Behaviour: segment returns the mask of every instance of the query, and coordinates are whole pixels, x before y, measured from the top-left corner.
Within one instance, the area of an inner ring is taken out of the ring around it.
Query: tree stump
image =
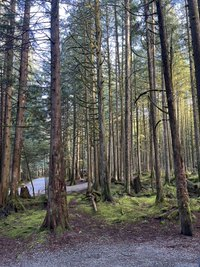
[[[20,190],[20,197],[26,199],[30,199],[31,197],[28,187],[24,185],[23,184]]]

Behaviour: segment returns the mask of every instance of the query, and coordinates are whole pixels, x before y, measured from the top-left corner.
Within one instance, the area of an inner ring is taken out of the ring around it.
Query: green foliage
[[[188,179],[192,182],[194,183],[198,183],[199,182],[198,175],[190,175]]]
[[[79,193],[71,193],[71,194],[67,196],[67,200],[69,204],[71,201],[75,201],[77,203],[81,203],[85,198],[86,197]]]
[[[43,195],[39,196],[35,197],[37,198],[26,199],[22,199],[23,206],[27,209],[44,209],[42,208],[46,207],[47,203],[47,196]]]
[[[190,207],[193,212],[196,211],[196,212],[200,212],[200,197],[196,198],[191,198],[190,201]]]
[[[97,216],[104,219],[105,221],[109,223],[124,222],[133,222],[150,219],[150,218],[154,218],[161,217],[164,212],[172,207],[172,203],[166,201],[160,205],[156,205],[155,202],[155,196],[147,197],[135,197],[123,196],[125,197],[119,199],[113,204],[104,203],[100,203],[98,206],[99,210]]]
[[[166,197],[166,198],[175,199],[176,199],[176,190],[175,186],[170,185],[166,184],[163,189],[164,189],[164,193]]]
[[[88,213],[95,216],[100,219],[102,219],[106,222],[110,224],[115,223],[128,222],[130,223],[140,221],[147,220],[151,218],[157,218],[161,220],[171,220],[176,221],[178,218],[178,209],[176,195],[176,190],[175,186],[169,185],[164,186],[165,199],[163,203],[156,205],[155,202],[155,195],[151,192],[147,190],[144,191],[139,195],[133,197],[125,195],[123,191],[123,186],[118,184],[111,187],[112,193],[115,197],[115,203],[99,202],[97,203],[98,213],[94,213],[92,208],[91,203],[79,199],[78,203],[80,204],[80,210]],[[191,212],[200,212],[200,198],[190,198]]]

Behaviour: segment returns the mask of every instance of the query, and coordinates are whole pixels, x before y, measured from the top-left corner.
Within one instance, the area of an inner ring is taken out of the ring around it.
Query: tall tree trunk
[[[115,105],[116,109],[115,113],[116,129],[116,164],[117,180],[121,179],[120,178],[120,150],[119,145],[120,147],[119,140],[119,109],[118,104],[119,106],[119,99],[118,101],[119,96],[120,86],[120,74],[119,70],[120,66],[119,61],[119,51],[118,32],[118,28],[117,13],[117,9],[116,5],[114,5],[114,9],[115,27],[115,68],[115,80],[116,80],[115,84],[116,88],[115,91],[116,103]]]
[[[109,99],[109,132],[108,151],[108,169],[109,179],[113,178],[112,177],[112,149],[113,143],[112,145],[113,138],[112,133],[113,135],[113,118],[112,101],[112,97],[111,78],[111,70],[110,53],[109,34],[109,23],[108,10],[108,6],[106,6],[106,35],[107,53],[107,59],[108,77],[108,81]]]
[[[118,85],[118,89],[116,86],[116,112],[117,116],[116,121],[118,132],[117,139],[118,137],[118,179],[122,180],[123,178],[123,170],[124,166],[123,162],[124,158],[124,131],[124,124],[123,105],[123,83],[122,79],[123,75],[122,72],[120,58],[119,43],[118,22],[117,11],[117,7],[115,4],[114,8],[115,24],[115,39],[116,45],[115,43],[116,51],[116,78],[116,84]],[[118,102],[120,102],[120,111],[119,113],[118,110]],[[120,123],[117,122],[119,122],[118,115],[120,113],[121,118]],[[119,131],[118,126],[120,124],[120,128],[121,132]],[[120,101],[118,101],[118,94],[120,97]]]
[[[121,82],[120,91],[120,108],[121,124],[120,143],[120,149],[121,147],[120,154],[120,176],[122,180],[124,180],[125,174],[125,119],[124,108],[125,110],[124,103],[125,98],[124,93],[124,52],[125,42],[124,38],[125,33],[124,28],[124,23],[122,20],[122,31],[121,36],[122,50],[121,63],[119,60],[120,68],[120,84]],[[122,15],[124,19],[124,10],[122,10]]]
[[[171,130],[172,142],[174,161],[175,175],[176,179],[177,195],[178,204],[180,220],[181,224],[181,233],[185,235],[192,236],[192,229],[191,214],[189,204],[189,197],[187,187],[186,175],[183,160],[181,149],[181,145],[176,121],[174,103],[174,99],[172,89],[172,81],[170,71],[169,54],[168,56],[167,42],[165,30],[165,24],[163,12],[163,4],[162,0],[156,0],[158,18],[160,39],[161,43],[161,47],[162,61],[164,74],[166,91],[168,107],[170,126]]]
[[[103,200],[108,201],[112,201],[112,198],[110,188],[110,180],[108,174],[107,161],[106,156],[105,135],[104,123],[103,104],[103,80],[102,63],[103,65],[101,50],[102,35],[100,17],[100,13],[99,0],[95,0],[95,16],[96,38],[96,49],[97,71],[97,80],[98,102],[98,113],[99,131],[100,153],[99,162],[99,166],[100,178],[102,189],[102,194]]]
[[[86,104],[85,111],[85,130],[86,140],[86,144],[87,150],[86,148],[87,158],[87,176],[88,186],[87,191],[89,194],[92,190],[92,169],[91,156],[92,154],[90,136],[90,120],[89,122],[90,107],[89,103],[90,97],[90,90],[92,93],[93,88],[93,77],[89,77],[92,81],[89,81],[89,89],[88,86],[85,86],[85,100]],[[84,55],[85,64],[89,63],[88,62],[86,51],[85,50],[83,51]],[[86,67],[84,71],[85,77],[89,76],[88,75],[88,73]],[[86,41],[86,35],[85,33],[84,38],[85,45],[87,44]],[[93,76],[90,71],[89,74],[89,75]],[[94,111],[94,108],[93,109]]]
[[[130,194],[131,169],[131,53],[130,32],[130,0],[126,0],[124,1],[125,7],[125,40],[126,38],[125,45],[125,155],[124,160],[125,158],[125,164],[124,168],[125,172],[126,190],[127,193]]]
[[[15,28],[15,11],[16,1],[12,0],[10,3],[10,17],[9,26],[7,34],[6,48],[7,52],[6,61],[6,71],[5,75],[6,79],[5,98],[5,107],[4,124],[3,140],[2,151],[2,157],[0,189],[0,205],[5,206],[8,193],[9,185],[10,172],[11,150],[11,121],[12,103],[13,77],[13,63],[14,53],[13,49],[14,43],[14,37],[13,39]]]
[[[78,128],[77,133],[77,140],[76,153],[75,168],[75,180],[79,180],[80,178],[80,131]]]
[[[136,128],[135,126],[136,136],[136,155],[137,163],[136,165],[137,175],[138,176],[134,177],[133,183],[133,187],[135,191],[135,193],[139,193],[142,188],[141,183],[142,168],[141,167],[141,156],[140,141],[139,134],[140,130],[139,123],[139,108],[136,102],[135,109],[135,116],[136,122],[135,120]],[[135,59],[134,61],[133,67],[134,75],[134,81],[135,97],[136,99],[137,89],[137,83],[136,68]],[[133,140],[133,129],[131,135],[132,139],[131,146],[132,162],[134,161],[133,156],[134,147]],[[133,121],[133,116],[131,116],[131,120]]]
[[[76,181],[76,151],[77,129],[76,131],[77,123],[77,108],[76,101],[76,97],[74,94],[73,105],[73,109],[74,107],[73,112],[73,142],[72,161],[71,176],[72,174],[71,178],[70,185],[75,185]]]
[[[198,4],[197,0],[188,0],[189,15],[190,21],[191,30],[192,40],[193,51],[195,70],[196,84],[197,92],[198,108],[199,122],[200,120],[200,22]]]
[[[70,99],[66,98],[66,105],[64,117],[65,117],[64,126],[63,139],[64,153],[64,157],[65,173],[65,177],[70,180],[71,176],[70,178],[70,154],[69,137],[69,110],[70,106],[69,104],[69,100]]]
[[[55,232],[57,231],[63,231],[69,227],[68,220],[68,211],[67,206],[66,191],[66,187],[64,171],[64,157],[62,147],[61,124],[61,103],[60,80],[60,60],[59,37],[59,0],[52,0],[51,3],[51,128],[50,151],[49,174],[48,201],[47,208],[47,212],[43,223],[41,228],[47,228]]]
[[[28,68],[28,62],[30,42],[29,40],[30,30],[29,31],[30,23],[30,12],[31,2],[30,0],[26,0],[25,3],[24,18],[23,22],[22,35],[21,58],[20,61],[20,72],[19,85],[18,98],[17,109],[16,124],[15,133],[14,146],[12,166],[12,175],[11,196],[14,197],[18,194],[17,187],[18,189],[18,183],[20,179],[20,168],[23,137],[24,115],[25,109],[27,90]]]
[[[186,17],[188,44],[189,59],[190,65],[190,75],[191,87],[192,97],[193,113],[194,127],[195,143],[195,147],[197,162],[197,164],[198,178],[200,182],[200,150],[199,131],[199,120],[197,102],[195,88],[194,68],[194,64],[192,59],[191,42],[191,38],[189,28],[188,11],[186,6]],[[184,0],[186,5],[186,1],[188,0]]]
[[[1,185],[2,177],[1,172],[2,174],[2,163],[3,147],[3,126],[4,110],[4,94],[3,77],[3,66],[1,70],[0,68],[1,73],[0,75],[1,75],[0,79],[1,79],[0,83],[1,83],[0,102],[0,191],[1,189]]]
[[[87,191],[90,193],[92,190],[92,174],[91,167],[92,169],[91,162],[91,151],[90,136],[90,132],[89,115],[89,105],[87,104],[86,105],[85,117],[86,121],[86,131],[87,153],[87,175],[88,187]],[[86,86],[85,91],[85,97],[86,103],[88,103],[89,99],[88,93],[88,89]]]
[[[170,183],[170,170],[169,153],[169,147],[167,135],[168,132],[167,127],[168,129],[167,115],[164,111],[163,114],[163,135],[164,151],[164,155],[165,173],[165,183],[168,184]],[[164,81],[163,73],[161,74],[162,84],[162,91],[163,89],[162,96],[162,109],[165,110],[165,105],[166,107],[165,100],[165,95],[164,88],[165,90]]]
[[[156,89],[155,64],[155,45],[154,30],[154,26],[150,27],[150,23],[153,25],[154,21],[149,21],[150,9],[147,0],[145,0],[145,10],[146,32],[147,45],[148,65],[149,76],[150,98],[150,113],[152,125],[153,140],[154,146],[154,159],[155,167],[156,189],[156,203],[161,203],[164,199],[163,190],[161,180],[160,165],[159,158],[158,139],[156,129],[156,110],[154,104],[156,104],[156,99],[154,90]],[[153,3],[152,5],[152,15],[154,12]]]

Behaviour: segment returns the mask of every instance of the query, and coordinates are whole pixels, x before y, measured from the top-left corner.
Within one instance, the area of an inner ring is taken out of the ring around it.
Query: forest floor
[[[104,266],[111,267],[127,267],[131,266],[152,267],[156,266],[163,267],[179,266],[182,267],[198,267],[200,263],[200,233],[199,229],[200,223],[200,214],[196,212],[196,221],[194,225],[194,237],[185,237],[179,234],[179,225],[171,222],[162,225],[157,218],[132,224],[128,223],[122,223],[110,225],[87,214],[88,213],[78,211],[75,204],[70,205],[70,212],[74,214],[71,221],[72,229],[60,237],[52,235],[48,237],[46,241],[41,243],[34,239],[34,235],[26,239],[13,239],[6,237],[0,237],[0,266],[43,267],[49,266],[56,267],[66,266],[81,267],[99,267]]]
[[[107,221],[101,216],[96,216],[94,212],[89,212],[82,207],[78,199],[81,195],[75,195],[69,197],[69,209],[71,229],[61,236],[50,235],[45,233],[38,234],[38,232],[22,237],[17,236],[13,237],[9,237],[2,234],[2,223],[0,226],[0,267],[15,267],[19,266],[24,267],[62,267],[66,266],[77,267],[155,267],[200,267],[200,212],[194,212],[195,217],[194,226],[194,233],[193,237],[187,237],[180,234],[180,228],[177,220],[163,220],[158,215],[151,218],[143,218],[135,222],[115,220],[115,224]],[[18,217],[13,217],[12,221],[4,221],[7,231],[13,231],[13,223],[16,223],[16,229],[18,234],[20,234],[20,226],[18,218],[23,217],[20,213]],[[43,210],[41,214],[37,215],[36,224],[32,227],[39,227],[45,211]],[[112,209],[117,204],[106,204]],[[25,231],[32,231],[30,224]],[[26,215],[26,219],[28,222],[31,218]],[[129,212],[125,208],[122,213]],[[8,224],[12,224],[12,229]],[[40,221],[38,226],[38,218]]]

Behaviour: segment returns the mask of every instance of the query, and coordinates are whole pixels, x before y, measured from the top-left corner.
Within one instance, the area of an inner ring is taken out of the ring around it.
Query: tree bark
[[[100,178],[102,190],[102,196],[104,201],[112,201],[112,198],[110,188],[110,180],[108,175],[107,160],[106,156],[105,135],[104,121],[103,106],[103,80],[102,63],[103,65],[101,50],[102,35],[100,17],[100,13],[99,0],[95,0],[95,16],[96,38],[96,49],[97,71],[97,80],[98,102],[98,111],[99,133],[99,143],[100,148],[99,167]]]
[[[168,118],[167,114],[163,112],[163,137],[164,151],[164,155],[165,173],[165,183],[168,184],[170,183],[170,170],[169,153],[169,147],[167,135],[168,133],[168,129],[167,131],[168,125],[167,118]],[[165,95],[164,88],[165,90],[164,81],[163,73],[161,74],[162,84],[162,91],[163,89],[162,96],[162,107],[164,111],[165,109],[164,107],[166,106],[165,101]]]
[[[154,104],[155,102],[156,104],[156,99],[154,90],[156,89],[155,65],[155,48],[154,27],[153,25],[154,21],[149,21],[150,10],[147,0],[145,0],[145,10],[146,32],[147,46],[148,66],[149,76],[150,98],[150,113],[152,125],[153,140],[154,146],[154,159],[155,167],[156,189],[156,203],[161,203],[164,199],[162,184],[161,179],[160,166],[159,157],[158,140],[156,129],[156,110]],[[152,8],[152,15],[154,12],[154,8]],[[150,23],[152,24],[151,28],[149,27]]]
[[[119,96],[120,86],[120,73],[119,68],[120,70],[119,61],[119,49],[118,34],[118,30],[117,11],[117,7],[118,6],[114,5],[114,10],[115,28],[115,81],[116,79],[115,85],[116,87],[115,92],[116,102],[115,106],[116,108],[115,114],[116,128],[116,164],[117,180],[121,179],[120,178],[120,150],[119,145],[120,147],[119,140],[119,109],[118,104],[119,106],[119,99],[118,101]]]
[[[41,228],[47,228],[55,232],[62,232],[69,228],[68,217],[67,198],[66,187],[64,171],[64,157],[62,148],[61,125],[61,108],[60,73],[60,60],[59,37],[59,0],[52,0],[51,3],[51,130],[50,151],[49,174],[48,201],[47,208],[47,212],[43,223]]]
[[[124,160],[125,158],[125,164],[124,169],[125,173],[126,189],[127,194],[130,194],[131,169],[131,53],[130,32],[130,0],[126,0],[124,1],[125,9],[125,59],[125,155]]]
[[[168,107],[169,115],[170,126],[171,130],[172,142],[174,161],[175,175],[176,179],[177,195],[178,204],[180,220],[181,224],[181,234],[191,236],[192,234],[192,229],[191,214],[189,204],[189,198],[187,189],[187,185],[185,169],[181,149],[181,145],[178,130],[175,114],[174,99],[172,89],[172,81],[170,71],[170,67],[166,36],[165,29],[165,24],[163,12],[163,5],[162,0],[156,0],[158,18],[159,28],[159,32],[161,44],[161,48],[162,60],[164,74],[166,91]]]
[[[30,0],[26,0],[25,5],[22,35],[21,57],[20,64],[20,72],[19,85],[18,98],[17,109],[16,124],[15,133],[14,146],[12,166],[12,175],[11,193],[11,197],[15,197],[18,193],[18,183],[20,179],[20,168],[23,137],[24,115],[26,102],[27,90],[28,69],[29,53],[30,42],[29,40],[30,28],[29,30],[30,24],[30,10],[31,4]]]
[[[11,124],[12,102],[13,80],[14,82],[13,75],[13,65],[14,53],[13,49],[14,43],[14,38],[13,38],[15,30],[15,11],[16,1],[12,0],[10,3],[10,17],[9,26],[7,34],[6,49],[6,74],[5,72],[6,80],[5,96],[4,125],[3,137],[2,154],[1,172],[0,191],[0,206],[6,205],[8,193],[10,177],[11,145]]]
[[[198,178],[200,182],[200,145],[199,138],[200,134],[199,129],[199,122],[198,109],[195,88],[194,68],[194,64],[192,59],[191,46],[191,38],[189,28],[189,26],[188,11],[186,6],[186,17],[188,44],[189,59],[190,65],[190,73],[191,87],[192,97],[193,113],[194,127],[195,145],[195,149],[197,161],[197,164]],[[185,0],[186,3],[187,0]]]
[[[72,163],[71,174],[72,174],[71,178],[70,185],[75,185],[76,181],[76,151],[77,129],[76,130],[77,124],[77,108],[76,101],[76,97],[74,94],[73,99],[73,146]]]
[[[190,21],[191,30],[192,40],[193,51],[195,70],[196,84],[197,94],[198,106],[198,110],[199,122],[200,120],[200,24],[199,15],[198,4],[197,0],[188,0],[189,15]]]

